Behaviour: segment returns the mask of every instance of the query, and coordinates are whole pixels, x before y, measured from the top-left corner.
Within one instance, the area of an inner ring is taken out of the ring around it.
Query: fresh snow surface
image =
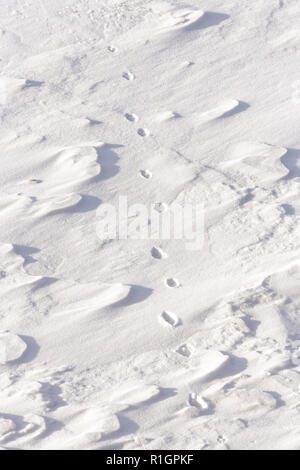
[[[290,0],[0,0],[0,120],[0,447],[6,449],[300,449],[300,318],[300,203],[299,199],[300,165],[300,1]],[[204,243],[200,250],[187,250],[185,240],[101,240],[97,234],[97,210],[104,204],[118,205],[119,196],[127,196],[129,204],[155,205],[155,211],[163,214],[171,203],[205,204]]]

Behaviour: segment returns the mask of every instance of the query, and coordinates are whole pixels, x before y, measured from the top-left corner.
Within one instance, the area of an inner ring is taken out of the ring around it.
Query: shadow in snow
[[[46,430],[39,436],[40,440],[42,437],[43,439],[50,436],[51,435],[56,432],[62,430],[65,426],[63,423],[55,419],[47,417],[44,417],[44,418],[46,425]]]
[[[171,387],[165,388],[167,387],[159,387],[159,391],[160,391],[159,395],[156,396],[146,401],[145,404],[147,405],[160,402],[176,396],[177,394],[178,393],[176,388]]]
[[[46,429],[38,435],[39,439],[44,438],[49,436],[55,432],[61,430],[64,426],[63,424],[55,419],[50,418],[46,417],[43,417],[44,421],[45,419]],[[15,424],[17,433],[20,432],[22,433],[24,430],[30,423],[25,420],[25,417],[17,415],[9,414],[4,414],[0,413],[0,418],[10,420]],[[31,432],[35,434],[37,430],[33,427],[32,431],[28,431],[29,438]],[[10,440],[10,436],[8,435],[8,439],[2,438],[1,442],[5,442],[6,440]],[[11,446],[9,450],[12,450]],[[18,450],[18,448],[15,449]]]
[[[31,255],[35,254],[40,252],[40,250],[36,248],[27,246],[19,245],[13,245],[15,253],[19,256],[21,256],[24,260],[24,267],[29,264],[37,262],[37,260],[33,257]]]
[[[150,398],[139,404],[130,406],[129,409],[135,409],[135,410],[139,409],[144,406],[149,406],[149,404],[153,404],[158,403],[160,402],[176,396],[178,392],[176,388],[168,387],[159,387],[159,394],[151,398]]]
[[[276,408],[287,405],[285,404],[287,403],[283,400],[282,399],[280,394],[276,392],[272,391],[269,391],[265,390],[264,392],[269,394],[271,396],[276,400]]]
[[[250,314],[245,314],[242,318],[249,330],[248,336],[255,336],[258,328],[261,324],[261,322],[252,317]]]
[[[250,106],[248,103],[240,101],[238,106],[235,108],[225,113],[217,119],[221,119],[230,117],[242,112],[246,111]]]
[[[105,144],[99,147],[95,147],[98,156],[98,160],[97,160],[101,167],[101,173],[95,179],[99,181],[108,179],[113,177],[118,173],[120,169],[117,164],[120,159],[118,155],[115,151],[115,149],[123,147],[123,145],[111,144]]]
[[[53,277],[42,277],[37,280],[37,282],[36,280],[32,286],[32,292],[35,292],[36,290],[48,287],[58,281],[58,279]]]
[[[47,382],[43,382],[42,385],[41,393],[43,397],[43,399],[47,404],[49,410],[53,411],[57,410],[57,409],[68,405],[68,403],[61,398],[62,392],[63,394],[61,387],[57,384],[52,384]]]
[[[193,22],[192,22],[183,28],[186,31],[193,31],[200,30],[219,25],[221,23],[226,20],[230,18],[230,16],[226,14],[213,12],[205,12],[203,16],[197,20]]]
[[[15,426],[15,431],[18,432],[24,428],[29,424],[25,421],[23,416],[16,415],[12,414],[2,413],[0,415],[0,419],[2,419],[9,420],[13,422]],[[4,438],[2,436],[1,442],[5,442],[5,435]]]
[[[289,204],[283,204],[280,206],[284,209],[285,213],[286,216],[290,216],[295,214],[295,210],[293,206]]]
[[[244,358],[238,357],[228,353],[229,352],[222,352],[227,355],[230,359],[226,365],[222,368],[222,370],[214,372],[213,374],[216,375],[218,379],[233,376],[240,373],[246,369],[248,365],[248,361]]]
[[[125,307],[136,304],[142,302],[152,295],[153,291],[153,289],[144,287],[142,286],[134,285],[130,285],[131,288],[129,293],[127,297],[113,305],[115,307]]]
[[[66,209],[66,212],[79,213],[83,213],[95,210],[98,208],[101,203],[100,199],[94,196],[86,195],[81,195],[82,199],[81,200],[76,206],[72,208]]]
[[[34,360],[37,356],[39,352],[40,348],[40,347],[36,341],[33,337],[20,335],[20,338],[24,341],[27,346],[27,348],[24,352],[22,356],[13,363],[28,363]]]
[[[300,177],[300,150],[298,149],[290,148],[287,152],[281,159],[282,164],[289,170],[289,174],[288,175],[283,178],[285,179],[290,179],[298,177]]]
[[[99,121],[88,117],[86,118],[89,122],[90,126],[96,126],[101,125],[104,123],[101,121]]]
[[[139,427],[137,423],[129,418],[121,414],[117,415],[120,425],[120,429],[118,430],[103,436],[102,439],[103,441],[107,440],[116,439],[126,436],[129,434],[135,434],[139,429]]]
[[[246,194],[239,200],[239,206],[241,207],[246,204],[250,202],[254,199],[253,189],[249,188],[246,190]]]
[[[90,86],[89,91],[91,93],[93,93],[97,91],[99,87],[100,89],[101,87],[101,86],[104,82],[104,80],[97,82]]]
[[[26,88],[36,87],[40,87],[40,86],[44,85],[44,82],[40,81],[28,80],[26,80],[26,85],[25,83]]]
[[[114,443],[110,445],[98,447],[97,446],[95,450],[110,451],[114,451],[123,450],[124,445],[129,443],[132,440],[127,440],[123,442]],[[92,448],[91,450],[93,450]]]

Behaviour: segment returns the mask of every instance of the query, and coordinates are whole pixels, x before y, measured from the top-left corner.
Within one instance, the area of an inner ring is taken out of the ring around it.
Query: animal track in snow
[[[135,75],[133,73],[129,72],[124,72],[122,76],[123,76],[123,78],[129,81],[131,81],[135,79]]]
[[[169,278],[165,280],[165,283],[167,287],[172,288],[176,288],[180,287],[180,284],[178,280],[174,278]]]
[[[151,251],[152,257],[156,259],[163,259],[167,258],[167,254],[161,249],[157,247],[153,247]]]
[[[118,52],[118,48],[114,46],[110,45],[111,46],[108,46],[107,50],[112,53],[114,53]]]
[[[160,213],[166,212],[168,209],[168,205],[164,203],[158,202],[160,203],[155,203],[154,206],[153,206],[156,211]]]
[[[186,344],[182,345],[175,351],[182,356],[187,357],[187,358],[191,356],[192,353],[188,345]]]
[[[151,179],[152,177],[152,173],[148,170],[141,170],[140,173],[141,177],[145,179]]]
[[[148,137],[150,135],[150,131],[147,129],[142,128],[138,129],[137,133],[142,137]]]
[[[137,115],[129,113],[126,113],[125,116],[126,119],[131,122],[136,122],[140,119],[139,118]]]
[[[209,410],[209,403],[202,397],[196,393],[190,393],[188,400],[188,405],[194,407],[199,408],[203,411],[205,411]]]
[[[25,342],[18,336],[8,332],[2,332],[0,335],[0,364],[4,364],[3,365],[16,360],[20,358],[26,350],[27,346]]]
[[[170,326],[173,328],[175,328],[181,325],[181,321],[179,317],[175,314],[167,311],[164,311],[160,316],[159,318],[162,323],[166,326]]]

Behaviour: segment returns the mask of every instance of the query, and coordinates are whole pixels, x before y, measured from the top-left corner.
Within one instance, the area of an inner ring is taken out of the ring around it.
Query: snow
[[[299,192],[300,165],[299,104],[300,5],[298,0],[239,0],[51,0],[0,0],[0,221],[0,449],[299,449],[300,305],[300,215]],[[188,249],[186,240],[161,238],[101,240],[97,228],[100,207],[107,203],[118,208],[119,198],[126,196],[129,205],[142,204],[162,217],[172,203],[205,205],[204,242],[201,249]]]

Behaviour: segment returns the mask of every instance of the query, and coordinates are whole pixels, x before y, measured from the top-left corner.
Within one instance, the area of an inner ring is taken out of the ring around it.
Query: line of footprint
[[[182,323],[181,319],[175,314],[171,312],[167,311],[163,311],[159,316],[159,320],[164,326],[168,326],[174,328],[179,327]],[[152,247],[151,254],[154,259],[161,260],[167,258],[167,254],[157,247]],[[167,288],[177,288],[181,286],[178,280],[174,278],[169,278],[164,281]],[[136,123],[139,121],[139,117],[133,113],[126,113],[124,116],[126,120],[132,123]],[[140,137],[145,138],[151,135],[150,131],[146,128],[138,128],[137,133]],[[144,169],[140,171],[140,176],[147,180],[151,179],[153,175],[149,169]],[[132,81],[136,79],[135,75],[129,71],[125,71],[122,76],[125,80]],[[156,210],[161,213],[167,209],[167,205],[163,203],[158,203],[154,206]]]

